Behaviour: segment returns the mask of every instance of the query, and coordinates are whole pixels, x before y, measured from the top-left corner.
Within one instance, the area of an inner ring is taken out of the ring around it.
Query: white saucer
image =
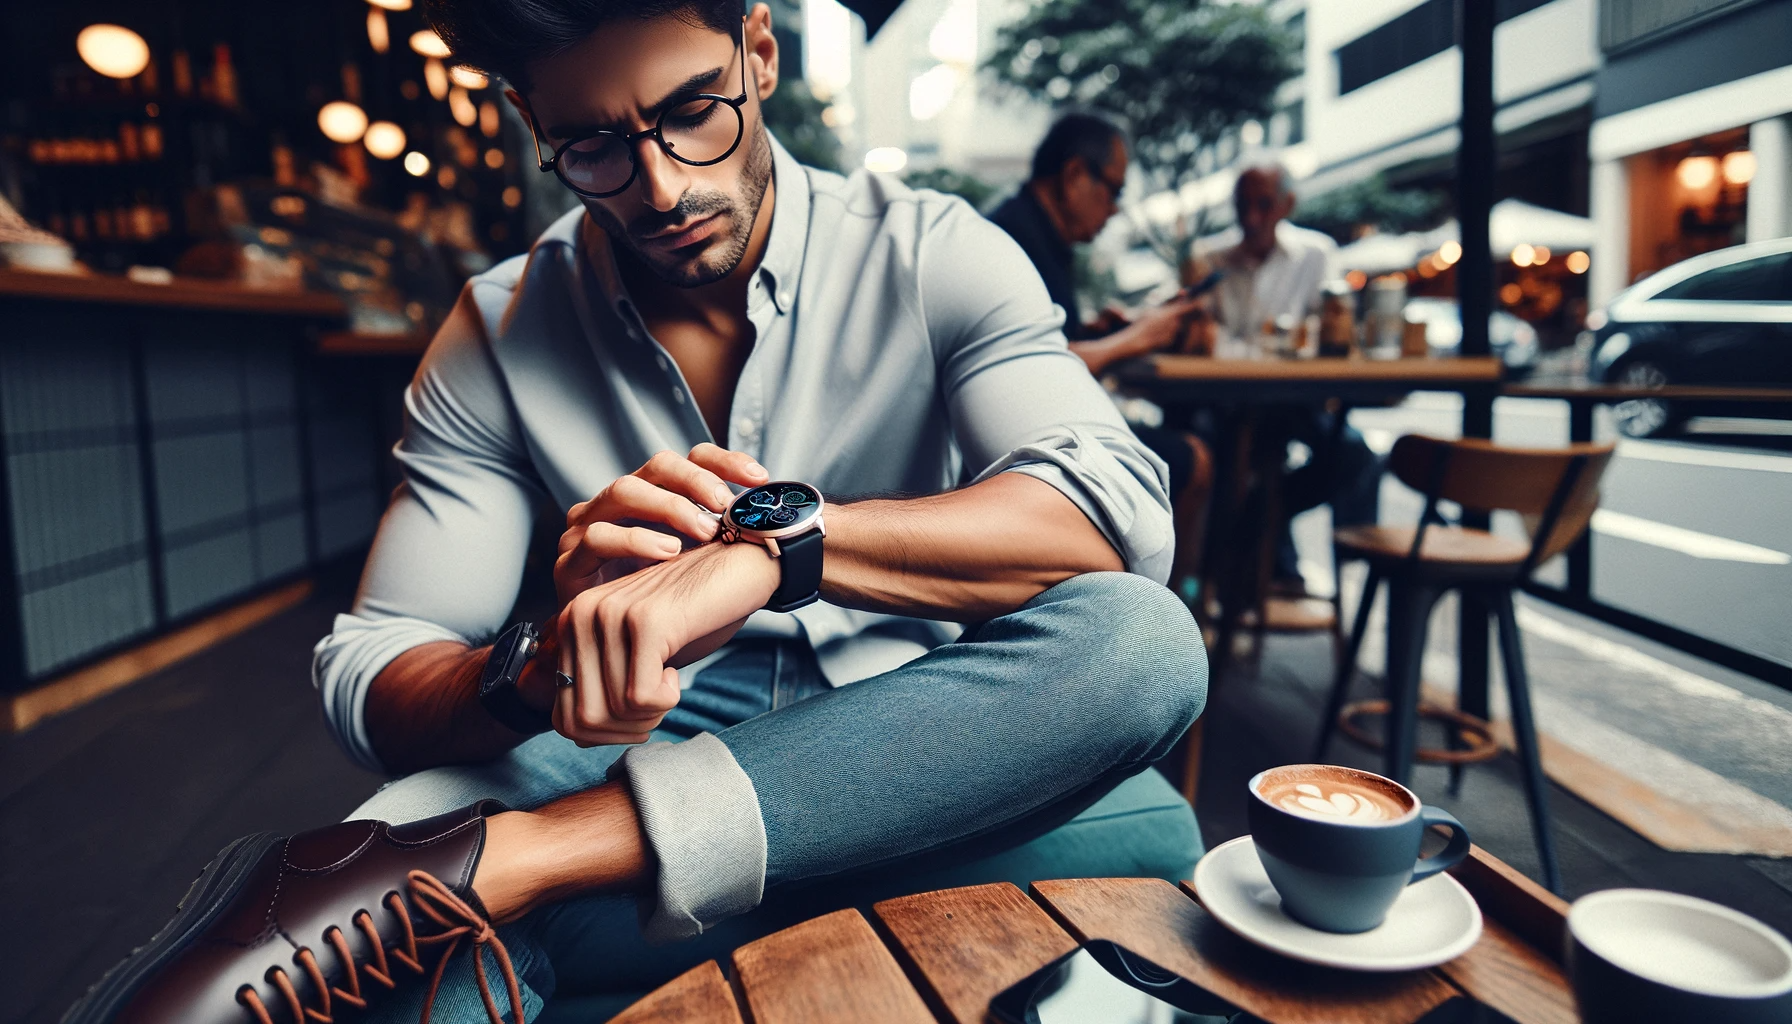
[[[1241,837],[1209,851],[1196,865],[1193,882],[1204,908],[1227,928],[1247,940],[1282,955],[1305,962],[1357,971],[1388,972],[1427,968],[1450,960],[1469,950],[1482,934],[1482,915],[1471,895],[1445,872],[1405,888],[1381,926],[1360,934],[1337,934],[1316,930],[1294,920],[1282,912],[1280,899],[1261,864],[1250,836]]]

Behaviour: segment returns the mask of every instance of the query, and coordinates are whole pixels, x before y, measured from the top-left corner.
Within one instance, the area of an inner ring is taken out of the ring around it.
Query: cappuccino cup
[[[1250,779],[1247,816],[1257,854],[1289,917],[1311,927],[1333,933],[1363,933],[1380,925],[1405,886],[1457,865],[1469,852],[1471,839],[1462,824],[1444,810],[1424,806],[1409,789],[1384,777],[1348,767],[1310,764],[1285,766],[1264,771]],[[1425,828],[1434,825],[1446,827],[1452,834],[1444,849],[1430,858],[1418,857]]]
[[[1613,889],[1586,895],[1572,904],[1567,921],[1567,963],[1581,1019],[1588,1024],[1647,1024],[1657,1022],[1723,1021],[1727,1024],[1762,1024],[1792,1022],[1792,944],[1768,926],[1740,912],[1690,896],[1645,889]]]

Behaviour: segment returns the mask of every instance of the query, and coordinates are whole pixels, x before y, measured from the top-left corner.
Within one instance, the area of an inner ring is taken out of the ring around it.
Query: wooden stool
[[[1612,444],[1579,444],[1560,449],[1517,449],[1474,438],[1451,442],[1410,434],[1398,440],[1390,456],[1390,468],[1401,481],[1426,495],[1425,510],[1416,526],[1355,526],[1334,531],[1339,560],[1365,560],[1370,570],[1320,727],[1313,759],[1323,762],[1334,729],[1339,727],[1360,647],[1379,585],[1386,581],[1389,596],[1386,689],[1385,774],[1405,784],[1415,760],[1451,761],[1454,774],[1464,759],[1448,751],[1429,752],[1421,759],[1416,747],[1421,667],[1430,614],[1438,599],[1453,589],[1480,600],[1497,623],[1514,731],[1546,887],[1559,888],[1559,875],[1548,822],[1547,795],[1512,594],[1541,563],[1569,548],[1586,528],[1598,503],[1598,483],[1614,452]],[[1447,523],[1437,511],[1440,500],[1478,511],[1513,510],[1525,516],[1532,535],[1529,543]],[[1458,694],[1464,718],[1454,720],[1453,743],[1489,716],[1485,691]],[[1365,735],[1352,724],[1347,733]]]

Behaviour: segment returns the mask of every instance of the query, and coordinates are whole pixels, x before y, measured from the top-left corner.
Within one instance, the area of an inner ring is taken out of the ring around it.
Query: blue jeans
[[[894,671],[838,689],[828,689],[806,644],[789,641],[745,641],[700,674],[655,737],[679,741],[708,731],[727,746],[756,791],[765,830],[765,904],[747,917],[758,918],[802,905],[802,892],[831,880],[853,884],[946,868],[1027,842],[1067,822],[1124,780],[1164,756],[1202,710],[1206,692],[1206,661],[1198,629],[1183,604],[1155,582],[1121,572],[1075,577]],[[665,958],[642,942],[634,897],[592,897],[551,906],[499,930],[522,977],[531,1019],[554,993],[640,990],[664,980]],[[488,764],[423,771],[384,787],[354,816],[404,822],[490,797],[524,809],[600,784],[626,747],[583,749],[550,732]],[[437,1021],[479,1020],[483,1011],[469,971],[451,964],[435,1007]],[[696,963],[742,937],[726,922],[690,942]],[[417,1007],[401,998],[383,1008],[378,1019],[415,1020]]]

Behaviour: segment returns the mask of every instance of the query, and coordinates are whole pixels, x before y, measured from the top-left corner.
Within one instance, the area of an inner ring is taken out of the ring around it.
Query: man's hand
[[[718,525],[716,517],[734,500],[727,481],[749,488],[766,482],[769,474],[748,455],[705,442],[692,449],[688,457],[662,450],[634,473],[617,479],[593,498],[570,508],[554,571],[556,594],[563,609],[578,593],[681,553],[685,540],[701,543],[714,539]]]
[[[1132,323],[1105,337],[1089,341],[1072,341],[1069,346],[1072,352],[1084,361],[1092,374],[1099,376],[1113,363],[1169,348],[1180,342],[1187,322],[1202,312],[1204,298],[1179,296],[1146,311]]]
[[[567,603],[558,620],[560,670],[575,680],[573,686],[560,689],[554,711],[555,730],[583,746],[643,742],[680,697],[677,667],[700,659],[728,642],[750,614],[764,606],[780,582],[780,568],[763,547],[752,543],[712,543],[578,593]]]

